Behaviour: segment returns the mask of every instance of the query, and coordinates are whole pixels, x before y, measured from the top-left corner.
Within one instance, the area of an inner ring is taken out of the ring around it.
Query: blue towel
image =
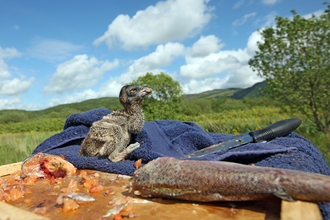
[[[113,163],[106,157],[83,157],[77,154],[80,150],[80,145],[87,134],[93,122],[99,120],[105,115],[110,114],[112,111],[103,108],[99,108],[82,113],[72,115],[68,117],[64,125],[63,131],[51,137],[43,142],[34,150],[32,154],[42,152],[57,155],[64,155],[66,159],[79,169],[90,169],[119,174],[132,175],[135,170],[134,162],[141,158],[144,164],[156,158],[165,156],[170,157],[179,158],[185,155],[201,149],[236,137],[236,135],[231,135],[205,132],[200,126],[192,122],[184,122],[169,120],[149,121],[145,122],[142,130],[137,134],[132,136],[134,142],[139,142],[141,147],[133,151],[124,161]],[[246,164],[254,164],[259,166],[285,168],[323,174],[330,175],[330,169],[325,159],[316,146],[298,134],[292,133],[285,137],[280,137],[266,143],[252,143],[228,150],[199,158],[201,160],[218,160],[236,162]],[[330,203],[318,203],[324,219],[330,219]]]

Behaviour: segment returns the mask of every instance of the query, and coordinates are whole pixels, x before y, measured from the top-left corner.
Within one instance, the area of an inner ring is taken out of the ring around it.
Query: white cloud
[[[255,25],[259,27],[263,27],[270,26],[270,27],[275,25],[275,19],[277,15],[277,12],[275,11],[273,11],[269,13],[265,16],[261,18],[256,19],[254,22]]]
[[[10,77],[11,75],[7,69],[8,69],[8,67],[6,63],[5,64],[4,60],[0,59],[0,79],[2,79]]]
[[[22,98],[18,96],[13,96],[8,99],[0,99],[0,109],[13,109],[32,110],[38,110],[43,109],[48,107],[52,107],[48,104],[46,105],[44,104],[40,104],[28,103],[24,102]]]
[[[242,50],[240,49],[236,51],[235,50],[229,51],[220,51],[217,53],[213,53],[205,57],[198,57],[196,58],[188,56],[186,58],[186,65],[181,66],[180,71],[180,75],[187,78],[195,78],[193,79],[208,77],[221,73],[225,71],[236,67],[242,63],[247,63],[250,57],[248,54],[246,49]]]
[[[250,36],[249,36],[247,44],[247,51],[250,55],[254,56],[256,51],[260,50],[259,49],[257,43],[258,42],[259,42],[263,43],[263,39],[261,35],[258,31],[253,32]],[[259,30],[262,31],[262,30],[263,29]]]
[[[27,92],[29,89],[33,84],[35,80],[32,76],[29,80],[25,81],[15,78],[11,80],[1,80],[0,83],[0,95],[3,95],[16,96],[23,93]]]
[[[233,22],[232,23],[233,26],[240,26],[244,24],[247,20],[248,18],[253,17],[257,14],[256,13],[255,11],[254,13],[246,14],[240,19],[237,19]]]
[[[23,54],[19,52],[14,48],[7,48],[3,49],[0,45],[0,96],[6,95],[9,96],[16,96],[23,93],[27,92],[29,89],[33,84],[35,80],[32,76],[29,80],[24,80],[25,76],[22,76],[23,80],[17,78],[11,79],[7,79],[11,77],[10,71],[9,73],[8,69],[8,65],[5,63],[4,59],[9,59],[17,57],[19,57]],[[10,107],[12,103],[17,103],[17,99],[15,99],[16,101],[9,101],[5,99],[4,98],[3,103],[7,103]]]
[[[130,65],[125,73],[118,77],[113,77],[107,82],[101,84],[99,91],[99,97],[109,96],[118,97],[118,92],[123,85],[134,80],[148,72],[158,73],[167,71],[161,68],[168,65],[177,57],[185,56],[186,64],[181,67],[179,73],[171,74],[177,79],[184,76],[184,82],[181,81],[185,93],[197,93],[214,89],[234,87],[245,87],[250,86],[257,82],[261,81],[252,70],[248,66],[248,61],[254,54],[253,48],[256,48],[256,41],[259,40],[257,33],[253,33],[249,39],[245,49],[219,51],[223,45],[219,43],[222,41],[213,35],[202,37],[189,48],[185,48],[182,44],[176,43],[170,43],[163,45],[159,45],[156,50],[148,55],[136,60]],[[221,78],[221,73],[229,75]],[[87,93],[87,91],[80,94],[81,95]]]
[[[52,97],[50,100],[49,105],[48,103],[48,107],[56,106],[57,105],[62,104],[61,99],[57,97]]]
[[[312,13],[311,13],[301,16],[307,19],[311,18],[313,14],[317,17],[320,17],[323,13],[324,15],[324,10],[322,9],[317,11],[316,11]]]
[[[223,79],[216,77],[214,78],[207,78],[203,80],[201,80],[191,79],[188,83],[182,84],[182,88],[184,93],[187,94],[194,94],[215,89],[218,89],[223,87],[225,81]]]
[[[82,51],[85,47],[81,45],[76,45],[66,41],[55,40],[51,39],[45,39],[38,37],[32,42],[32,47],[27,50],[27,55],[35,58],[45,60],[52,63],[56,62],[60,62],[68,59],[72,57],[77,53]]]
[[[129,67],[127,72],[145,72],[145,73],[154,69],[158,69],[165,66],[169,65],[173,60],[175,57],[182,56],[185,51],[185,46],[179,43],[167,43],[166,45],[162,45],[162,44],[157,46],[156,50],[148,55],[138,59]]]
[[[263,79],[257,76],[256,72],[253,72],[249,65],[245,64],[239,65],[239,64],[234,68],[228,70],[228,74],[221,78],[220,76],[214,77],[208,77],[200,80],[196,79],[191,79],[185,83],[182,84],[183,91],[187,94],[193,94],[216,89],[239,88],[245,88],[254,85],[255,83],[263,81]]]
[[[118,97],[118,92],[121,88],[125,84],[137,79],[139,77],[144,75],[148,72],[153,72],[151,73],[157,74],[161,72],[166,72],[161,68],[168,65],[177,57],[184,55],[186,51],[184,46],[179,43],[168,43],[165,45],[158,45],[155,51],[149,54],[134,61],[133,64],[128,67],[125,73],[124,73],[118,77],[113,77],[107,82],[103,83],[100,87],[100,97],[109,96],[113,96]]]
[[[266,5],[274,5],[274,4],[279,2],[281,0],[262,0],[262,3]]]
[[[23,109],[21,108],[22,104],[22,101],[20,97],[14,97],[10,99],[0,99],[0,109]]]
[[[245,0],[240,0],[238,1],[237,1],[233,7],[234,9],[238,8],[243,4]]]
[[[2,79],[10,77],[11,75],[8,70],[8,66],[5,62],[4,59],[9,59],[17,57],[19,57],[23,54],[22,53],[18,51],[14,48],[7,48],[3,49],[0,45],[0,79]]]
[[[184,92],[188,94],[193,93],[198,93],[215,89],[238,88],[245,88],[263,80],[262,78],[258,77],[256,73],[252,71],[247,62],[254,56],[255,52],[258,48],[256,42],[258,41],[262,41],[261,37],[256,30],[249,37],[246,48],[235,50],[221,50],[215,53],[211,53],[204,57],[198,57],[186,56],[186,64],[180,67],[179,76],[184,77],[184,82],[182,85]]]
[[[126,83],[123,83],[123,78],[122,76],[119,80],[116,76],[116,78],[111,78],[108,82],[104,83],[100,86],[100,90],[99,95],[101,97],[119,97],[119,92],[120,90],[125,84],[130,82],[130,80],[127,80]]]
[[[98,92],[96,92],[90,89],[87,89],[82,92],[73,94],[74,95],[70,95],[65,98],[65,102],[63,103],[70,103],[83,101],[85,100],[98,98],[100,97],[100,93]]]
[[[93,86],[97,83],[104,73],[118,66],[119,62],[117,59],[112,62],[107,61],[109,60],[101,61],[98,60],[94,57],[89,58],[86,54],[83,55],[76,55],[74,58],[59,65],[50,82],[43,90],[44,93],[56,93],[61,94],[68,93],[81,90],[81,89]]]
[[[186,51],[184,46],[179,43],[168,43],[164,45],[158,45],[155,51],[149,54],[134,61],[127,69],[123,74],[117,77],[111,77],[108,81],[101,84],[98,92],[94,91],[90,89],[82,92],[76,93],[74,95],[66,97],[66,101],[64,102],[78,101],[95,98],[104,97],[118,97],[121,87],[130,82],[137,79],[139,77],[144,75],[148,72],[152,72],[157,74],[163,71],[164,72],[161,68],[170,64],[176,57],[184,55]]]
[[[220,39],[213,35],[211,35],[204,37],[205,36],[201,36],[201,37],[198,41],[194,43],[191,49],[192,51],[191,56],[194,57],[203,57],[217,51],[223,47],[224,45],[225,44],[220,44]]]
[[[248,64],[243,64],[238,67],[234,69],[228,71],[229,74],[224,85],[225,88],[245,88],[254,85],[255,83],[263,81],[264,79],[256,75],[258,74],[252,70]]]
[[[192,37],[197,33],[208,23],[211,18],[210,10],[206,5],[209,0],[168,0],[159,2],[154,6],[148,6],[145,10],[139,11],[131,18],[127,15],[120,15],[108,26],[108,30],[100,37],[94,41],[94,45],[99,45],[104,42],[111,49],[119,44],[125,50],[130,50],[142,48],[145,48],[151,45],[169,42],[176,40],[182,40],[188,37]]]
[[[0,45],[0,59],[3,59],[8,58],[8,59],[16,57],[20,57],[22,54],[22,53],[18,51],[14,48],[7,48],[3,49]]]

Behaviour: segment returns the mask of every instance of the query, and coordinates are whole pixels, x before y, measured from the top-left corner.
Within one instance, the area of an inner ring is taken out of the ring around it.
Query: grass
[[[318,146],[318,148],[325,158],[330,166],[330,133],[326,134],[322,133],[319,133],[311,135],[306,133],[305,135],[302,131],[300,134],[311,141],[314,145]]]
[[[8,164],[22,161],[31,154],[34,149],[43,141],[58,132],[26,132],[24,133],[8,134],[4,134],[0,135],[0,165]]]
[[[302,119],[302,124],[294,131],[309,140],[315,145],[316,145],[327,161],[330,166],[330,133],[327,134],[317,131],[316,127],[304,116],[299,114],[288,112],[283,112],[277,107],[257,106],[253,108],[242,110],[232,110],[215,113],[203,114],[196,116],[188,116],[182,115],[178,116],[178,120],[185,121],[192,121],[198,124],[205,130],[209,132],[232,134],[238,134],[247,133],[251,131],[260,129],[268,126],[271,124],[281,120],[298,117],[298,118]]]
[[[257,130],[268,126],[277,121],[295,117],[301,118],[303,122],[295,132],[310,140],[313,144],[317,146],[330,165],[330,134],[325,134],[317,131],[314,125],[310,122],[302,115],[290,112],[282,112],[279,107],[265,106],[256,106],[252,108],[230,110],[226,110],[219,112],[214,112],[190,116],[181,114],[176,117],[177,120],[184,121],[193,121],[209,132],[223,133],[228,134],[237,134],[246,133],[250,131]],[[12,163],[21,161],[31,154],[35,147],[43,141],[58,132],[52,132],[30,132],[10,134],[4,134],[0,135],[0,165]],[[64,125],[60,124],[59,129]]]

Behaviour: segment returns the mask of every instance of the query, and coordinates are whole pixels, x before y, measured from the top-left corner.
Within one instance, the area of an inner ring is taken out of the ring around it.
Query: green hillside
[[[113,110],[117,110],[118,108],[122,108],[118,98],[105,97],[105,98],[92,99],[80,102],[60,105],[41,110],[36,111],[14,110],[0,110],[0,124],[5,124],[23,122],[29,121],[29,122],[42,120],[43,119],[65,119],[70,115],[75,113],[84,112],[93,109],[102,107]],[[259,89],[264,89],[266,85],[265,81],[256,84],[251,87],[244,89],[235,88],[223,89],[219,89],[207,91],[197,94],[192,94],[186,95],[185,100],[194,105],[211,105],[206,103],[202,104],[197,102],[197,100],[210,99],[221,99],[225,98],[242,99],[245,97],[253,98],[254,97],[258,97],[261,95]],[[189,103],[186,102],[182,105],[186,105]],[[189,102],[193,101],[193,103]]]
[[[228,89],[218,89],[207,91],[197,94],[190,94],[186,95],[185,99],[190,100],[196,99],[209,98],[228,98],[232,96],[237,92],[243,89],[234,88],[230,88]]]
[[[122,108],[120,104],[119,99],[117,98],[105,97],[107,98],[102,98],[86,100],[81,102],[66,104],[64,104],[56,106],[42,110],[38,111],[34,111],[35,114],[47,115],[53,112],[60,112],[64,110],[73,110],[76,112],[84,112],[92,109],[104,107],[103,108],[111,109],[115,109]]]
[[[106,97],[108,98],[104,98],[92,99],[80,102],[60,105],[45,109],[36,111],[14,110],[0,110],[0,124],[17,123],[15,122],[33,121],[40,120],[45,118],[50,119],[66,118],[70,115],[75,113],[84,112],[92,109],[99,108],[103,107],[108,109],[115,110],[122,107],[120,103],[118,98],[112,98]]]
[[[262,95],[260,91],[261,90],[265,90],[267,87],[266,81],[262,81],[264,82],[257,83],[251,87],[244,89],[242,89],[234,93],[231,97],[231,98],[236,99],[242,99],[246,97],[249,98],[253,98],[260,97]]]
[[[267,88],[267,86],[266,81],[263,81],[252,86],[244,89],[236,88],[222,89],[218,89],[207,91],[197,94],[190,94],[186,95],[185,99],[188,100],[200,99],[207,98],[217,98],[215,99],[223,98],[244,99],[245,97],[249,98],[253,98],[260,97],[261,95],[260,89],[263,90]]]

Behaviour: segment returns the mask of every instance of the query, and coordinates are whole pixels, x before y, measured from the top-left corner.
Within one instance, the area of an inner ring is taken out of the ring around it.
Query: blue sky
[[[164,1],[136,0],[109,1],[99,0],[44,1],[40,0],[29,1],[23,0],[14,0],[10,1],[0,0],[0,109],[14,109],[37,110],[60,104],[76,102],[101,97],[117,97],[121,87],[149,71],[155,74],[163,72],[178,80],[186,94],[197,93],[209,90],[231,88],[235,87],[244,88],[263,80],[248,67],[248,60],[252,58],[257,48],[256,42],[261,40],[257,30],[274,24],[275,16],[292,17],[291,10],[295,9],[298,14],[307,17],[312,13],[321,15],[327,6],[322,4],[324,0],[301,0],[297,1],[275,0],[168,0]]]

